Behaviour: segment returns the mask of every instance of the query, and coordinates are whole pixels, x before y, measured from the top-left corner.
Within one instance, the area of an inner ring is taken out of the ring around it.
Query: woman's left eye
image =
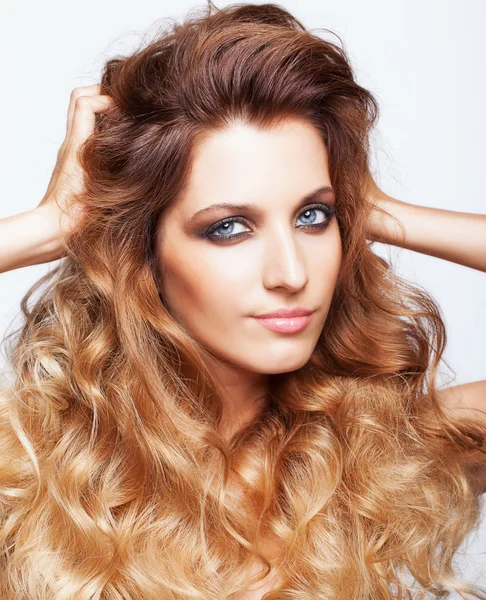
[[[215,242],[221,240],[225,241],[247,236],[248,232],[244,232],[233,233],[235,224],[240,224],[245,225],[246,221],[241,217],[230,217],[217,222],[210,226],[201,236]],[[335,208],[331,208],[326,205],[312,206],[307,208],[300,214],[299,218],[304,218],[304,225],[299,228],[325,229],[329,224],[335,212]],[[323,212],[324,218],[320,220],[315,215],[316,212]],[[214,234],[220,230],[223,234]]]

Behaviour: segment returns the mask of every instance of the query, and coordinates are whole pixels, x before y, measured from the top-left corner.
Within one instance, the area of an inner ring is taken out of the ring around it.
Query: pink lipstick
[[[311,321],[313,311],[302,308],[290,309],[281,309],[254,317],[265,327],[271,330],[284,333],[293,333],[303,330]]]

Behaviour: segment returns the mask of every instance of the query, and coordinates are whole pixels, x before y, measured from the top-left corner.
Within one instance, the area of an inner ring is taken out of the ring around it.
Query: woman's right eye
[[[235,239],[244,236],[249,232],[241,232],[234,234],[233,232],[235,224],[240,224],[245,225],[245,221],[239,217],[230,217],[214,224],[204,233],[203,237],[207,238],[211,240],[218,240]],[[214,235],[219,229],[224,235]]]

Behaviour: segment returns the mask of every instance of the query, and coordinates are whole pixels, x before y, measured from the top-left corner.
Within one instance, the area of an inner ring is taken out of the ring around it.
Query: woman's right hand
[[[74,230],[83,218],[83,208],[73,200],[73,196],[82,191],[84,185],[83,178],[83,173],[78,160],[77,153],[82,143],[94,132],[95,122],[95,113],[104,112],[114,105],[113,99],[107,95],[100,95],[100,84],[94,84],[89,86],[74,88],[71,94],[67,118],[66,135],[57,155],[57,161],[46,192],[44,196],[34,212],[39,213],[51,223],[59,237],[58,259],[65,256],[64,238]]]
[[[105,111],[115,104],[110,96],[99,94],[100,84],[76,88],[72,91],[68,113],[66,135],[57,155],[57,161],[46,192],[38,206],[25,212],[0,219],[0,273],[27,266],[45,263],[62,258],[67,254],[65,239],[79,224],[83,216],[83,207],[72,198],[84,189],[83,173],[77,155],[80,145],[94,132],[95,120],[95,113]]]

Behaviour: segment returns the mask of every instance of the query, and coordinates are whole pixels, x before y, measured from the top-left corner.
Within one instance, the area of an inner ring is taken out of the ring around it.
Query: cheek
[[[200,324],[205,321],[223,318],[228,309],[234,313],[234,307],[238,305],[237,299],[241,297],[242,281],[242,274],[233,261],[224,261],[224,265],[217,260],[203,260],[195,254],[182,260],[178,260],[175,264],[168,256],[163,265],[162,288],[164,298],[172,314],[180,318],[187,323],[197,320]]]
[[[316,247],[312,248],[308,257],[309,271],[311,278],[318,274],[318,280],[326,288],[333,288],[336,282],[340,269],[342,261],[342,242],[337,224],[333,230],[329,230],[323,239],[319,240],[319,244]]]

